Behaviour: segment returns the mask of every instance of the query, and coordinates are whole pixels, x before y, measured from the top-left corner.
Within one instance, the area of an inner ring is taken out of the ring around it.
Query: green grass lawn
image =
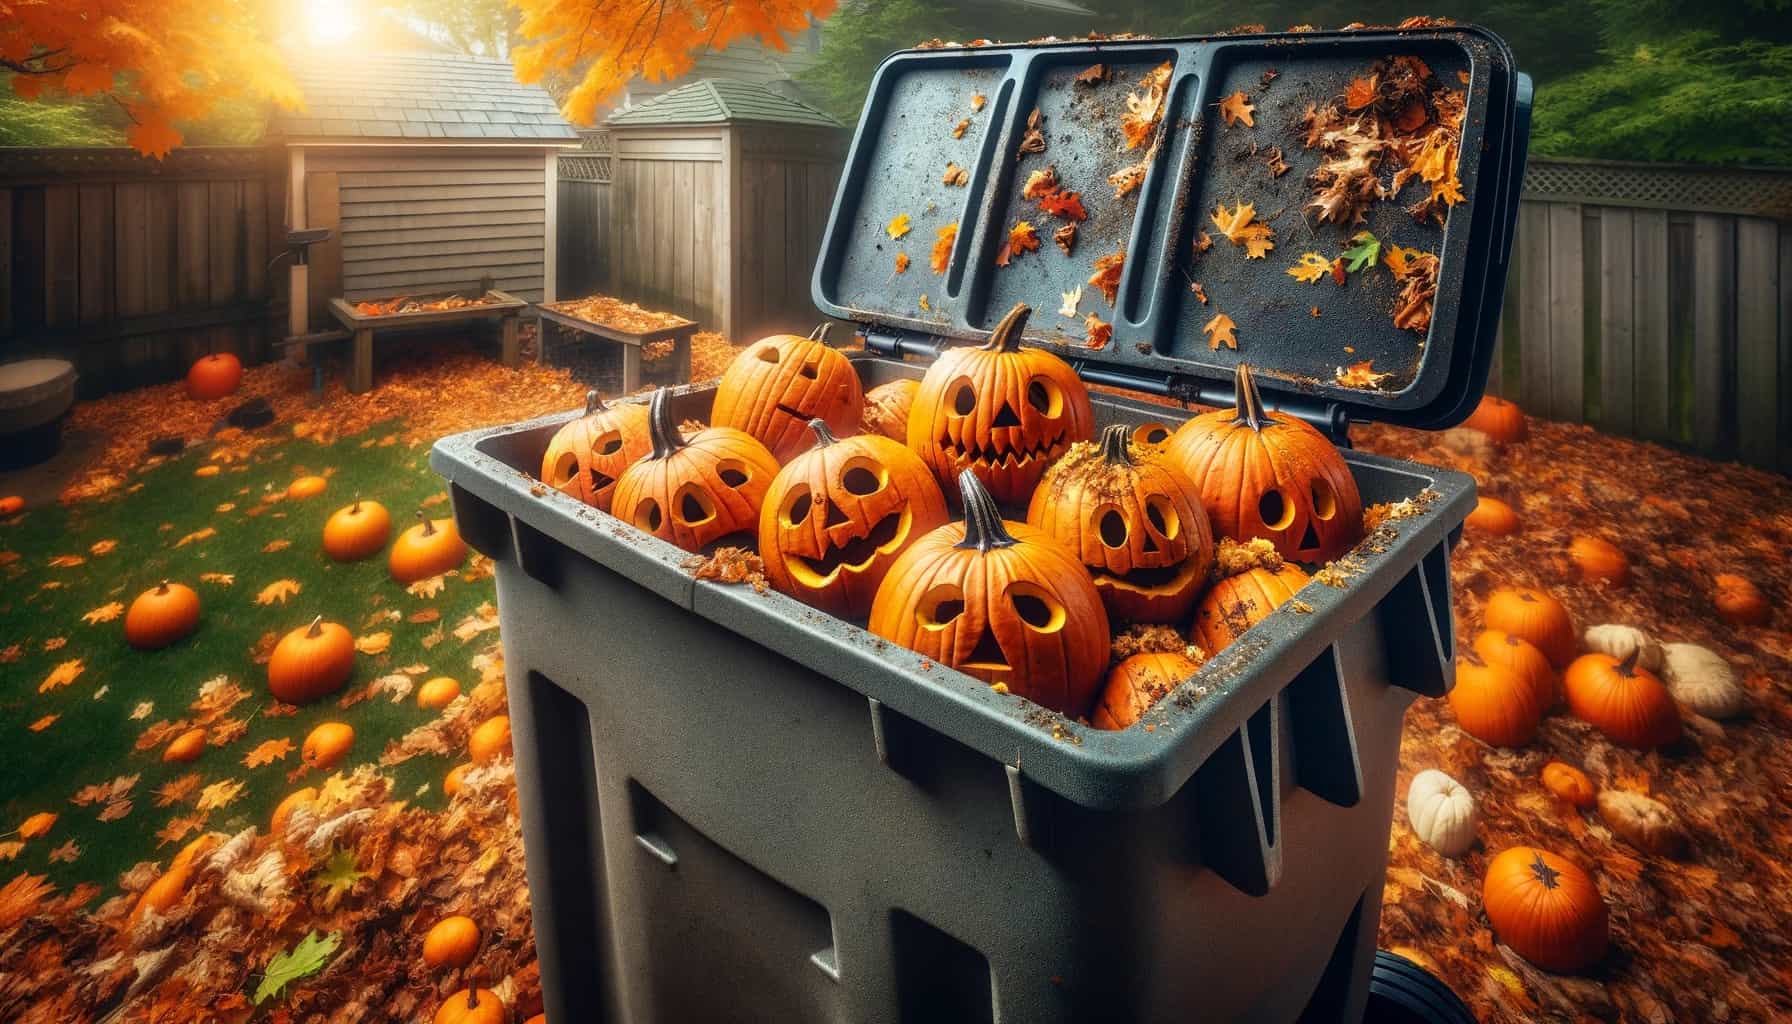
[[[290,437],[233,461],[212,461],[239,445],[205,444],[139,474],[116,499],[33,509],[0,523],[0,862],[11,856],[8,868],[44,874],[61,887],[92,881],[111,895],[117,875],[139,861],[164,861],[182,844],[157,838],[173,819],[202,820],[205,830],[229,832],[266,824],[272,807],[287,793],[322,780],[317,770],[290,781],[304,737],[318,723],[337,719],[355,728],[356,744],[341,768],[378,760],[387,744],[437,716],[416,705],[414,690],[396,703],[386,690],[345,709],[334,696],[285,716],[266,691],[265,637],[282,635],[321,614],[359,637],[390,633],[384,653],[361,654],[343,695],[382,677],[403,673],[414,686],[435,675],[453,676],[469,691],[481,678],[472,660],[496,641],[495,629],[458,639],[454,628],[495,596],[491,580],[450,574],[435,596],[416,596],[388,576],[384,553],[359,563],[335,564],[320,550],[324,520],[358,495],[380,501],[393,513],[395,537],[425,500],[433,517],[449,517],[443,482],[427,469],[427,447],[399,441],[396,426],[384,425],[325,446]],[[123,606],[165,577],[197,590],[204,610],[194,635],[164,651],[136,652],[124,642],[123,617],[90,623],[83,617],[116,601]],[[212,720],[213,738],[225,738],[243,722],[242,734],[182,765],[162,762],[162,745],[136,750],[139,738],[156,724],[194,718],[202,684],[222,676],[249,694]],[[464,753],[418,755],[388,769],[398,798],[439,807],[441,779]],[[329,475],[328,489],[313,498],[264,503],[304,471]],[[263,741],[290,739],[293,751],[263,767],[246,767],[245,755]],[[82,806],[70,800],[84,787],[137,776],[127,791]],[[48,834],[16,846],[19,823],[41,811],[59,815]],[[301,587],[283,602],[256,603],[263,588],[284,579]],[[59,667],[78,660],[80,671],[70,684],[40,692],[40,685]],[[179,798],[159,807],[158,789],[194,773]],[[221,783],[209,800],[222,806],[199,812],[205,788]],[[60,556],[78,556],[80,564],[55,565]],[[195,475],[208,464],[220,467],[216,475]]]

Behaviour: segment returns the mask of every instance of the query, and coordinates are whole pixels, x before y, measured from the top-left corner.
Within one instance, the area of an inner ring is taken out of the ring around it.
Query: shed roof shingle
[[[423,53],[356,55],[333,60],[328,54],[311,53],[291,61],[292,73],[307,103],[304,111],[276,112],[270,124],[270,134],[289,139],[395,139],[442,136],[495,138],[526,145],[577,140],[573,127],[563,119],[549,94],[542,88],[517,82],[509,62],[456,55]],[[477,126],[516,128],[482,133]],[[455,126],[453,131],[431,130],[430,126]]]
[[[703,79],[678,88],[631,107],[616,111],[606,119],[608,124],[618,126],[641,125],[709,124],[736,121],[766,122],[836,128],[843,126],[825,112],[760,84],[726,79]]]

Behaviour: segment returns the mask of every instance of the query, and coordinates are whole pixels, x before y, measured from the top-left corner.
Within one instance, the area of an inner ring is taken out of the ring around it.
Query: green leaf
[[[1376,265],[1381,247],[1380,241],[1370,232],[1365,230],[1357,233],[1351,239],[1355,244],[1345,249],[1341,255],[1347,262],[1346,267],[1348,271],[1355,272]]]
[[[331,895],[339,897],[345,894],[360,880],[369,876],[367,872],[360,871],[352,850],[333,849],[317,875],[313,883],[327,889]]]
[[[286,986],[322,970],[340,945],[341,932],[333,932],[320,937],[316,931],[311,931],[291,950],[276,954],[270,961],[253,996],[253,1002],[258,1005],[268,999],[281,995]]]

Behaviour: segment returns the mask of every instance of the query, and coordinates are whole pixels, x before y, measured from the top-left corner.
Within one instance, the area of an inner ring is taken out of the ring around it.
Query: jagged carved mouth
[[[813,417],[809,414],[787,404],[780,402],[775,405],[776,410],[780,411],[802,422],[806,422]]]
[[[1088,568],[1098,587],[1106,586],[1135,591],[1159,591],[1178,586],[1191,580],[1197,567],[1193,559],[1173,566],[1135,569],[1125,574],[1115,574],[1095,565]]]
[[[974,440],[961,443],[953,441],[949,436],[942,436],[938,442],[940,449],[950,454],[958,465],[973,463],[994,468],[1015,468],[1027,465],[1037,460],[1056,458],[1065,448],[1061,437],[1020,449],[1006,444],[980,444]]]
[[[793,556],[820,580],[826,580],[843,568],[849,572],[861,572],[875,559],[880,549],[902,535],[904,513],[898,509],[881,518],[864,537],[855,538],[843,545],[828,547],[821,558],[815,559],[800,555]]]

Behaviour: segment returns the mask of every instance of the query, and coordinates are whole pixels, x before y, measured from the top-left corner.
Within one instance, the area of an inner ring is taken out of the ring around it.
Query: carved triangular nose
[[[1309,521],[1303,534],[1299,547],[1302,551],[1317,548],[1319,544],[1319,540],[1311,521]]]
[[[828,500],[826,504],[828,510],[825,525],[831,527],[849,523],[850,519],[846,516],[836,503]]]
[[[1004,401],[991,427],[1017,427],[1021,425],[1021,421],[1017,413],[1009,402]]]

